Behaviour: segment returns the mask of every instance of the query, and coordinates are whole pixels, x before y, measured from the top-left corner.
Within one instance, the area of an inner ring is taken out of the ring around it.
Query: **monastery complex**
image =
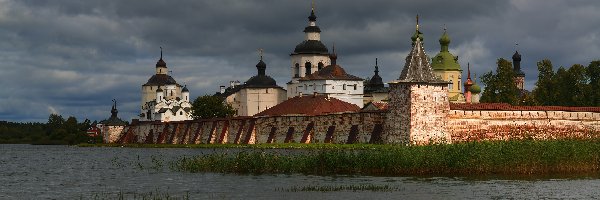
[[[313,8],[308,18],[308,24],[304,29],[305,37],[290,54],[290,78],[284,87],[279,86],[273,78],[268,75],[266,62],[261,58],[256,65],[257,73],[244,82],[231,81],[228,87],[222,86],[216,94],[237,111],[233,118],[192,120],[192,115],[189,90],[175,81],[169,74],[166,63],[161,56],[156,64],[155,73],[142,87],[139,120],[134,120],[131,125],[112,129],[105,134],[105,142],[130,143],[164,143],[181,144],[204,143],[233,143],[240,144],[300,142],[305,143],[365,143],[414,144],[447,143],[478,140],[494,140],[516,138],[538,138],[542,139],[579,136],[600,130],[600,107],[514,106],[498,103],[479,103],[481,88],[471,76],[469,64],[467,67],[467,77],[463,79],[458,57],[449,52],[450,37],[445,29],[439,40],[440,52],[430,59],[426,53],[417,17],[415,33],[411,37],[412,47],[396,80],[389,81],[387,88],[380,76],[378,63],[376,58],[373,77],[366,81],[350,73],[337,63],[338,58],[334,46],[330,50],[321,41],[321,30],[317,23],[317,17]],[[523,92],[525,76],[520,67],[521,55],[516,51],[512,58],[516,75],[515,83]],[[116,103],[113,114],[116,119]]]

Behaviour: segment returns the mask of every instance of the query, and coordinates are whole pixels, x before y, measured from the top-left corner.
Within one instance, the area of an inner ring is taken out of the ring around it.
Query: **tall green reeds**
[[[373,146],[363,149],[317,149],[299,153],[291,153],[286,150],[273,151],[261,150],[244,151],[237,153],[224,153],[208,154],[195,157],[182,158],[172,164],[172,168],[182,171],[195,172],[246,173],[254,174],[273,173],[297,173],[323,175],[344,174],[377,175],[405,175],[482,174],[548,174],[598,172],[600,168],[600,140],[552,140],[546,141],[520,140],[512,141],[477,142],[423,146],[393,146],[387,145]]]

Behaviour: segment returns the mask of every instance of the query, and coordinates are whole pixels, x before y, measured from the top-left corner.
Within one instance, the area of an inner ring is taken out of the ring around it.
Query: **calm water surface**
[[[66,146],[0,145],[0,199],[89,199],[95,196],[114,198],[119,194],[146,194],[157,191],[172,197],[181,197],[188,194],[191,199],[501,199],[510,198],[525,199],[558,198],[589,199],[600,198],[600,180],[598,176],[554,179],[548,178],[527,179],[485,178],[443,177],[424,178],[414,177],[323,176],[289,175],[245,175],[175,172],[166,167],[169,161],[175,160],[179,157],[218,152],[239,150],[123,148],[85,148]],[[310,186],[364,185],[369,184],[392,187],[393,191],[372,192],[368,191],[305,192],[294,192],[289,189]]]

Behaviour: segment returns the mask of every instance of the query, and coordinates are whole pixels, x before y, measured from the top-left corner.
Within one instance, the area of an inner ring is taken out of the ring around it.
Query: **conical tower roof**
[[[417,38],[413,46],[411,51],[406,58],[406,63],[397,82],[427,83],[448,83],[440,79],[434,74],[428,57],[425,52],[423,45],[419,38]]]

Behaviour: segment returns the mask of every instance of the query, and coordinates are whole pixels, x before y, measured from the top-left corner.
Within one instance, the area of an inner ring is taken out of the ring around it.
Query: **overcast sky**
[[[129,121],[138,114],[141,97],[141,87],[155,72],[155,65],[160,55],[160,47],[164,47],[164,58],[175,79],[182,85],[187,84],[193,98],[200,95],[215,93],[220,85],[227,85],[230,80],[244,81],[256,74],[255,66],[259,59],[257,49],[264,48],[267,71],[283,88],[290,79],[290,53],[304,38],[303,28],[307,25],[311,6],[311,0],[215,0],[209,1],[185,0],[54,0],[50,1],[28,0],[0,0],[0,120],[24,122],[34,121],[45,122],[51,112],[82,119],[101,120],[110,116],[111,99],[117,99],[120,117]],[[415,15],[420,14],[420,23],[428,56],[433,57],[440,49],[438,40],[445,25],[452,40],[449,51],[458,56],[465,75],[468,61],[478,76],[495,68],[498,57],[509,59],[517,48],[522,55],[522,65],[526,74],[526,88],[531,90],[537,76],[536,62],[545,58],[551,59],[555,67],[589,63],[600,58],[600,0],[568,0],[459,1],[387,0],[353,1],[342,0],[316,0],[317,25],[322,29],[322,42],[330,47],[335,43],[339,63],[349,73],[363,78],[372,76],[375,57],[379,58],[380,70],[385,83],[398,78],[410,45],[410,39],[415,27]]]

